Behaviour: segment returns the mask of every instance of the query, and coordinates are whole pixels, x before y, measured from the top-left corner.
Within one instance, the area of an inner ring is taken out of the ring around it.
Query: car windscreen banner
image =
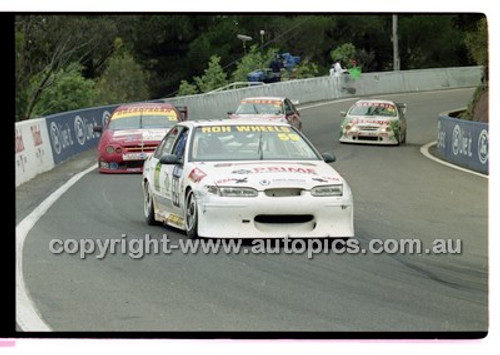
[[[100,138],[100,133],[94,132],[93,128],[96,126],[104,127],[109,119],[116,105],[68,112],[45,117],[46,121],[55,164],[59,164],[76,154],[80,153],[97,146]]]

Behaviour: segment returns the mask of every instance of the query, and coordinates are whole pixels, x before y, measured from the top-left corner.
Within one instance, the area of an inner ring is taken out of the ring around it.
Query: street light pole
[[[252,37],[245,35],[239,34],[238,33],[237,38],[240,39],[243,43],[244,54],[246,55],[246,42],[252,40]]]
[[[264,36],[265,32],[264,30],[260,30],[259,34],[260,32],[261,42],[261,52],[263,52],[264,40]]]
[[[399,49],[398,46],[398,16],[394,14],[393,16],[392,14],[392,31],[393,53],[393,70],[395,71],[399,71],[400,69]]]

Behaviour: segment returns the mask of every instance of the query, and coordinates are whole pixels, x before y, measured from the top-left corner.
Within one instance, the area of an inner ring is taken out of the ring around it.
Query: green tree
[[[75,62],[69,65],[65,68],[58,69],[53,75],[53,84],[46,88],[40,95],[33,108],[33,117],[39,117],[51,114],[95,106],[97,97],[95,88],[95,84],[93,80],[84,78],[82,75],[83,66]],[[30,93],[38,89],[40,80],[44,80],[45,75],[43,72],[32,78],[30,89],[27,91]]]
[[[483,18],[478,21],[476,29],[473,31],[466,33],[464,41],[468,51],[470,57],[476,64],[486,66],[488,63],[488,42],[487,23],[486,18]]]
[[[110,54],[109,50],[112,39],[117,31],[110,17],[61,15],[43,15],[17,15],[14,22],[15,30],[15,55],[16,119],[19,120],[31,118],[38,100],[43,96],[43,92],[55,84],[56,74],[67,68],[70,63],[76,62],[86,65],[82,69],[85,77],[92,77],[89,73],[89,68],[92,67],[91,73],[104,62]]]
[[[308,59],[306,59],[294,67],[292,74],[293,78],[296,79],[312,78],[318,76],[319,72],[319,68],[317,67],[319,66],[314,63],[310,63]],[[284,78],[288,78],[288,71],[284,76]]]
[[[220,64],[221,58],[215,55],[210,58],[210,60],[208,64],[208,68],[204,70],[204,75],[200,77],[196,76],[194,79],[201,93],[205,93],[215,89],[219,88],[228,84],[227,75],[222,68]]]
[[[148,87],[148,74],[135,60],[132,55],[125,50],[121,50],[119,42],[117,41],[117,52],[109,60],[103,73],[97,82],[97,87],[100,103],[104,104],[123,103],[140,101],[150,99],[150,95]]]
[[[467,106],[466,110],[460,114],[459,118],[470,120],[488,121],[488,116],[487,112],[488,100],[488,44],[487,21],[484,17],[477,21],[476,27],[473,30],[466,33],[464,41],[468,51],[469,56],[475,63],[484,67],[483,72],[482,83],[476,89],[471,100]]]
[[[166,97],[177,90],[181,81],[202,75],[211,57],[215,55],[220,58],[219,64],[229,78],[245,79],[246,74],[262,66],[255,66],[249,58],[244,59],[242,44],[236,35],[244,34],[253,38],[246,46],[256,45],[265,57],[270,47],[302,57],[303,61],[317,66],[319,73],[325,73],[332,60],[329,53],[350,42],[356,49],[354,56],[365,71],[392,70],[391,14],[364,15],[344,14],[307,15],[301,14],[243,14],[239,15],[225,14],[173,15],[169,14],[143,15],[98,15],[52,14],[26,15],[22,14],[15,17],[15,43],[16,119],[30,118],[34,106],[44,90],[53,85],[54,74],[74,61],[83,65],[83,76],[95,80],[103,74],[112,55],[116,55],[113,41],[117,36],[123,39],[125,49],[145,72],[155,74],[147,77],[147,87],[151,97]],[[470,56],[466,45],[480,44],[477,40],[463,40],[484,15],[480,14],[399,14],[399,43],[402,69],[455,66],[475,64],[476,60]],[[45,73],[45,80],[37,80],[39,87],[28,94],[27,90],[33,82],[32,77]],[[343,64],[348,65],[350,59],[348,55]]]
[[[269,48],[263,53],[257,45],[251,45],[248,54],[242,57],[240,61],[237,62],[236,69],[231,73],[231,78],[233,82],[243,81],[247,81],[247,74],[253,71],[260,69],[268,68],[273,57],[277,50],[273,48]]]
[[[399,42],[401,62],[401,69],[408,69],[438,68],[440,67],[465,65],[463,54],[465,49],[464,40],[464,31],[456,26],[456,16],[448,15],[400,15],[398,24],[399,32]]]
[[[353,43],[344,43],[331,51],[330,54],[330,58],[335,62],[339,61],[341,62],[343,67],[347,67],[351,65],[351,60],[355,58],[356,48]]]
[[[197,86],[195,84],[191,84],[187,81],[182,79],[178,90],[176,96],[184,96],[197,94],[198,92]]]

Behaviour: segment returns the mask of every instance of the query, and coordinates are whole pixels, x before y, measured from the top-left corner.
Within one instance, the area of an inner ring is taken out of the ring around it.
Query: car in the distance
[[[159,143],[165,135],[178,121],[184,121],[187,117],[187,107],[177,107],[168,103],[136,103],[118,106],[113,112],[104,127],[95,125],[94,131],[102,134],[98,146],[98,168],[101,173],[138,173],[142,172],[144,160],[153,153]]]
[[[298,101],[294,102],[288,98],[284,97],[249,97],[241,100],[236,110],[227,113],[230,119],[239,118],[265,119],[271,121],[289,123],[300,131],[302,130],[302,125],[300,113],[296,107]]]
[[[343,119],[340,126],[340,137],[339,141],[342,143],[359,143],[397,145],[406,142],[407,130],[407,124],[405,116],[406,112],[406,104],[393,102],[389,100],[371,99],[362,99],[354,103],[347,112],[340,112]]]
[[[145,161],[142,182],[144,201],[144,217],[148,224],[162,223],[186,231],[187,237],[232,238],[314,238],[318,237],[349,238],[354,237],[352,192],[346,180],[330,165],[335,159],[333,154],[320,154],[302,133],[285,123],[239,119],[235,120],[222,119],[214,121],[190,121],[182,122],[173,127],[160,144],[153,155]]]

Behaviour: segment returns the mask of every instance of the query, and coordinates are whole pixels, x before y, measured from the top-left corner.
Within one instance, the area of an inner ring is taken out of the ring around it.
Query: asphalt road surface
[[[382,97],[407,103],[408,136],[406,145],[395,147],[338,144],[340,117],[339,112],[347,109],[354,100],[318,105],[304,105],[301,112],[305,133],[321,152],[334,150],[337,160],[333,165],[349,182],[354,196],[356,237],[366,249],[372,240],[418,238],[426,246],[432,246],[435,239],[453,239],[455,248],[460,239],[461,253],[444,255],[376,254],[318,254],[311,259],[305,254],[225,254],[184,254],[177,251],[167,255],[150,255],[137,260],[119,252],[99,260],[93,254],[82,260],[76,255],[55,255],[48,250],[51,239],[86,238],[145,238],[145,234],[158,241],[165,233],[174,243],[187,238],[182,232],[159,226],[149,226],[143,221],[141,175],[101,175],[95,170],[85,176],[60,198],[37,223],[26,238],[23,255],[24,278],[30,296],[42,319],[55,331],[208,331],[393,332],[488,331],[488,261],[487,257],[488,187],[487,179],[443,166],[424,157],[418,150],[421,146],[435,139],[437,116],[440,112],[465,106],[473,94],[472,88],[428,93],[386,95]]]

